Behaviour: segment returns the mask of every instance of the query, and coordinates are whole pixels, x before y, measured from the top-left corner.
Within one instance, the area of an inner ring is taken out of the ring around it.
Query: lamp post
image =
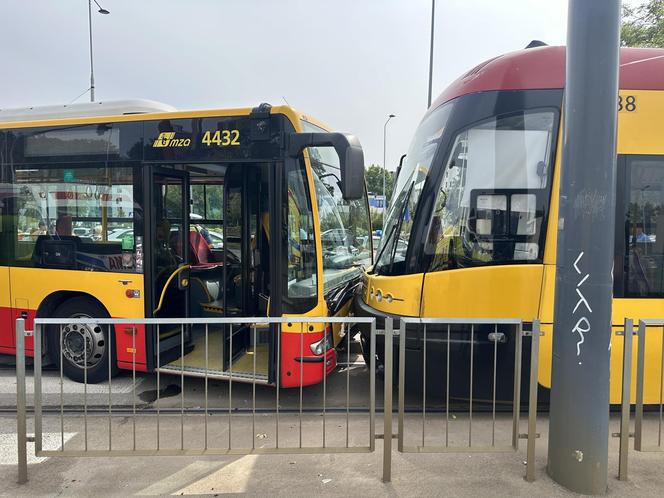
[[[98,13],[105,15],[109,14],[109,11],[101,7],[97,0],[88,0],[89,14],[89,34],[90,56],[90,98],[93,103],[95,99],[94,94],[95,89],[94,80],[93,53],[92,26],[92,1],[96,4],[99,9]]]
[[[430,48],[429,75],[428,96],[428,101],[427,108],[431,107],[432,93],[432,87],[433,65],[434,37],[435,15],[435,0],[432,0],[431,19],[431,25]]]
[[[383,187],[382,191],[383,195],[383,224],[384,222],[385,214],[387,202],[386,195],[386,129],[389,121],[393,118],[397,116],[393,114],[389,114],[389,115],[384,125],[383,144]]]

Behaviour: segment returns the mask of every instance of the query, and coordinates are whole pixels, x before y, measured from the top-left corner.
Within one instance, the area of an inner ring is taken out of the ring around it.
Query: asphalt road
[[[110,396],[112,407],[119,410],[143,410],[157,408],[178,409],[182,406],[189,409],[198,410],[206,407],[205,378],[185,377],[183,387],[179,375],[159,374],[159,401],[157,402],[157,375],[137,372],[135,383],[130,371],[124,371],[112,379]],[[354,343],[351,349],[350,363],[342,362],[328,378],[324,390],[322,384],[302,388],[302,403],[305,410],[322,408],[324,400],[327,408],[339,410],[346,407],[347,399],[352,409],[369,409],[369,372],[359,351],[359,344]],[[85,406],[93,410],[106,409],[109,403],[109,382],[84,385],[64,378],[61,387],[59,371],[47,366],[42,371],[42,403],[45,410],[59,410],[62,404],[65,410],[79,410]],[[207,405],[210,410],[228,410],[229,390],[232,394],[232,410],[253,409],[253,385],[234,381],[231,388],[228,381],[209,379],[207,387]],[[0,410],[8,411],[16,408],[16,379],[13,357],[3,355],[0,359]],[[276,387],[256,385],[256,407],[260,410],[276,410]],[[300,389],[279,389],[279,408],[285,410],[300,410]],[[28,396],[28,406],[32,406],[34,389],[32,368],[29,364],[26,370],[26,388]]]

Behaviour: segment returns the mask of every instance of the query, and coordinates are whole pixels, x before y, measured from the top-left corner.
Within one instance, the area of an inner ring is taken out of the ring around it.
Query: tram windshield
[[[444,137],[445,126],[450,113],[449,104],[431,113],[420,125],[409,151],[386,223],[385,237],[381,245],[376,271],[380,274],[393,274],[401,271],[411,239],[412,216],[431,216],[424,248],[427,271],[434,271],[478,265],[540,261],[543,249],[543,229],[549,189],[549,174],[552,165],[554,133],[557,113],[551,109],[522,111],[482,120],[456,132],[453,137]],[[438,161],[444,165],[442,177],[435,175],[439,184],[432,214],[417,213],[422,190],[433,169],[431,165],[443,138],[450,144],[450,152]]]

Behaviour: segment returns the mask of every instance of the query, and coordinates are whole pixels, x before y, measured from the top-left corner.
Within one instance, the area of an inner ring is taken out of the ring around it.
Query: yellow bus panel
[[[112,317],[126,317],[137,318],[144,317],[144,297],[142,293],[144,288],[143,275],[134,273],[89,272],[51,269],[47,271],[37,268],[16,268],[11,268],[11,285],[13,298],[27,300],[29,309],[36,310],[45,298],[52,293],[58,291],[70,291],[86,293],[100,301]],[[126,294],[127,289],[138,289],[141,293],[140,298],[129,298]],[[37,287],[34,282],[41,282]]]

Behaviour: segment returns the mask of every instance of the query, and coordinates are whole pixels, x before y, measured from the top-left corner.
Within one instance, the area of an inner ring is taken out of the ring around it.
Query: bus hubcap
[[[63,326],[62,335],[62,351],[63,355],[71,363],[83,369],[87,363],[88,368],[94,367],[102,360],[106,346],[106,340],[102,328],[98,325],[94,323],[88,324],[67,324]],[[74,318],[91,318],[87,315],[79,314],[71,317]]]

